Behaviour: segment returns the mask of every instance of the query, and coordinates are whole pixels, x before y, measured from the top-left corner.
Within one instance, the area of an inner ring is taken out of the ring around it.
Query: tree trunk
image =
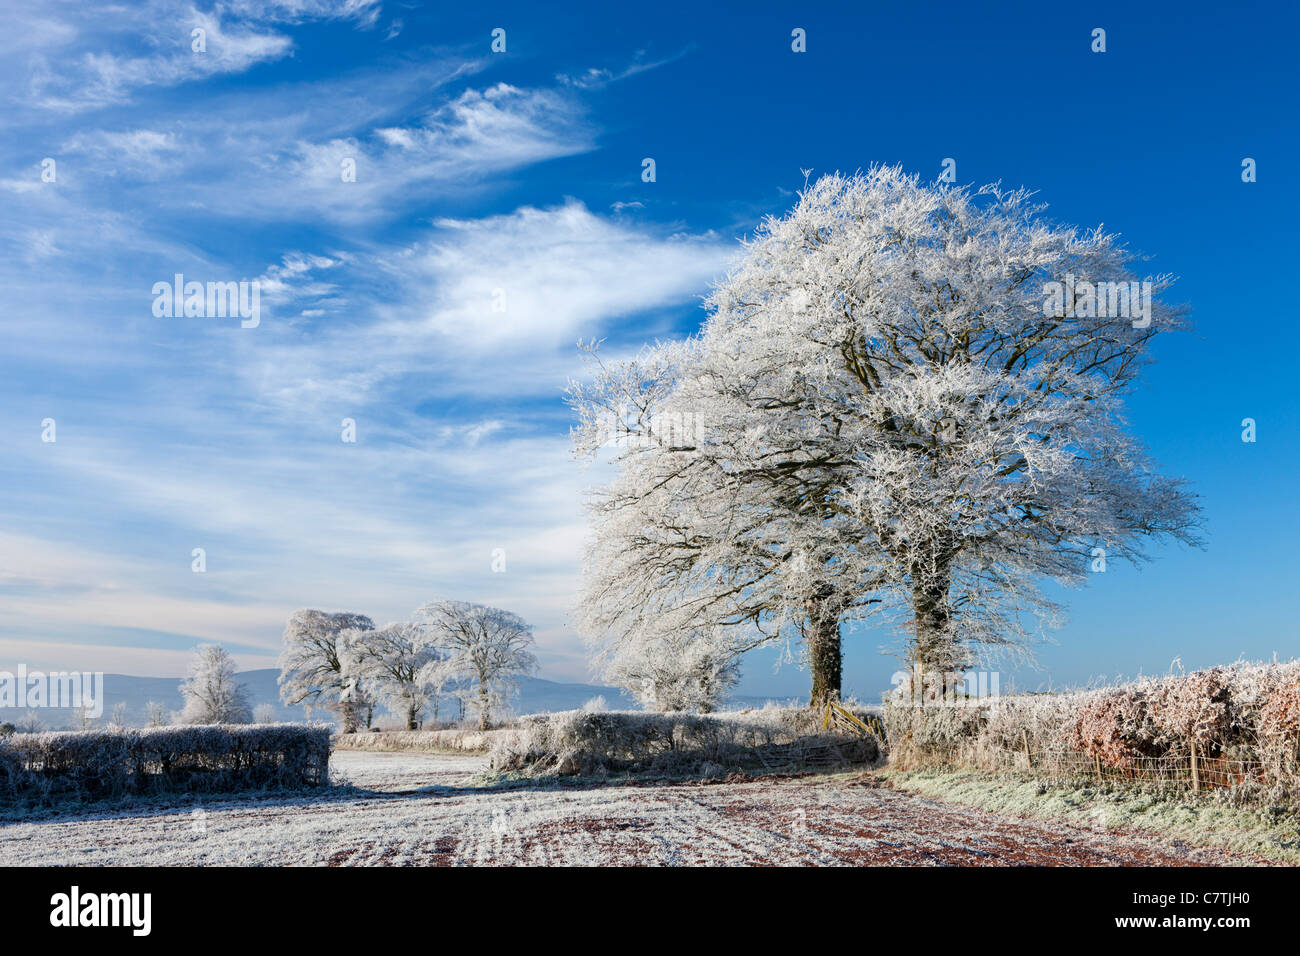
[[[945,646],[948,642],[945,633],[949,618],[945,603],[946,594],[935,588],[914,590],[914,618],[915,632],[912,651],[913,663],[926,672],[944,666],[947,655]]]
[[[479,729],[484,731],[489,729],[490,725],[489,704],[488,694],[485,688],[480,687],[479,697],[480,705],[480,710]]]
[[[841,696],[842,674],[842,641],[839,626],[840,603],[835,600],[834,592],[827,590],[811,605],[807,631],[809,659],[812,676],[811,707],[820,708],[828,701],[838,701]]]
[[[413,703],[408,707],[407,720],[407,731],[413,731],[418,729],[418,707]]]
[[[946,566],[940,563],[937,570],[932,566],[926,574],[913,571],[914,634],[909,656],[914,681],[920,681],[922,686],[913,688],[914,695],[944,696],[955,686],[966,666],[965,656],[950,628],[951,614],[948,598],[949,578]]]
[[[813,707],[820,708],[828,701],[838,701],[841,695],[842,673],[842,649],[837,620],[828,627],[815,629],[809,646],[812,677],[811,703]]]
[[[342,730],[344,734],[352,734],[357,732],[358,722],[358,707],[355,701],[349,698],[345,698],[342,703],[341,712],[343,725]]]

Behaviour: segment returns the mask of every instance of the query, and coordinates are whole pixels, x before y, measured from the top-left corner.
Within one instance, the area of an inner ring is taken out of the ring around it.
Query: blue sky
[[[1186,476],[1204,497],[1207,548],[1167,548],[1140,571],[1114,565],[1068,598],[1071,620],[1014,680],[1032,687],[1249,657],[1295,656],[1297,401],[1293,384],[1296,169],[1295,13],[1285,5],[1085,4],[734,5],[465,5],[316,0],[2,5],[7,26],[0,40],[0,268],[7,292],[0,349],[0,664],[178,675],[195,643],[219,640],[248,668],[273,663],[286,617],[299,606],[354,610],[386,622],[442,595],[500,604],[536,623],[543,677],[586,680],[583,648],[567,623],[584,533],[581,490],[603,476],[570,460],[562,386],[581,370],[575,340],[603,336],[614,353],[699,327],[700,298],[762,216],[789,208],[804,176],[889,162],[934,178],[953,157],[959,182],[1032,186],[1057,220],[1114,230],[1179,279],[1172,297],[1194,307],[1195,330],[1157,342],[1157,363],[1130,402],[1130,420],[1167,473]],[[261,281],[262,320],[154,317],[152,286],[178,273],[194,281]],[[889,634],[849,634],[845,689],[874,698],[896,666],[879,651]],[[803,694],[807,676],[766,656],[747,666],[745,691]],[[1258,442],[1240,441],[1244,417],[1257,419]],[[1244,157],[1257,160],[1258,182],[1241,182]],[[807,52],[791,51],[793,28],[807,31]],[[1106,29],[1107,52],[1090,51],[1095,27]],[[341,441],[342,419],[356,420],[357,442]],[[191,571],[193,548],[206,550],[206,573]],[[656,160],[656,182],[641,181],[643,158]],[[489,49],[496,27],[506,30],[506,53]],[[41,441],[44,419],[56,420],[56,442]],[[206,51],[191,50],[193,28],[205,29]],[[356,182],[342,182],[343,160],[355,160]],[[505,549],[506,572],[491,570],[495,548]]]

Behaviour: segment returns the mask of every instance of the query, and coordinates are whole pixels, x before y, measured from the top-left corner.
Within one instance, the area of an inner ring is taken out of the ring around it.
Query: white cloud
[[[643,317],[665,309],[692,310],[735,251],[714,233],[665,235],[656,229],[594,215],[583,203],[574,200],[549,208],[522,207],[513,213],[473,220],[437,220],[429,238],[406,247],[371,250],[336,270],[331,280],[345,287],[356,273],[381,280],[382,295],[368,294],[370,313],[357,315],[350,307],[326,308],[335,320],[317,322],[309,333],[295,328],[289,336],[274,314],[263,322],[258,338],[239,339],[242,351],[235,369],[264,400],[286,408],[310,409],[391,399],[391,389],[418,388],[423,398],[503,399],[531,396],[557,399],[568,375],[578,370],[576,339],[605,335],[636,318],[643,337],[652,337]],[[320,305],[320,299],[288,299],[282,317]],[[313,289],[314,279],[300,274],[302,289]]]
[[[272,216],[308,212],[349,220],[373,218],[409,204],[413,194],[446,193],[513,169],[590,150],[595,140],[585,124],[581,105],[569,96],[552,90],[524,90],[502,83],[483,90],[468,89],[417,124],[374,129],[372,135],[358,135],[321,142],[298,141],[263,163],[265,186],[255,185],[249,206]],[[343,181],[345,163],[355,168],[355,181]]]
[[[590,68],[577,74],[557,74],[556,80],[562,84],[583,89],[599,88],[654,69],[676,61],[691,52],[693,48],[693,43],[672,55],[657,59],[651,58],[646,50],[639,50],[631,61],[618,69],[600,68]]]
[[[359,444],[344,446],[333,429],[310,434],[282,427],[279,440],[251,443],[225,430],[229,416],[206,416],[202,452],[190,447],[195,430],[159,431],[142,445],[93,421],[81,421],[79,439],[56,455],[33,456],[21,466],[51,485],[73,482],[117,523],[148,529],[145,536],[103,548],[55,541],[48,517],[34,513],[13,524],[34,523],[33,531],[0,534],[0,657],[18,653],[18,641],[76,642],[76,635],[106,628],[176,633],[184,649],[201,639],[231,642],[262,649],[246,666],[271,666],[287,616],[300,606],[353,609],[380,619],[402,620],[421,603],[446,595],[507,605],[536,625],[543,660],[573,663],[581,651],[566,623],[584,528],[580,502],[587,477],[569,458],[566,436],[520,437],[489,421],[436,438],[441,429],[426,421],[398,437],[362,416]],[[191,546],[206,548],[207,572],[195,575],[189,567]],[[494,573],[490,565],[496,548],[506,551],[507,573]],[[582,670],[566,665],[565,677],[582,678]],[[112,661],[104,669],[130,671]]]
[[[88,189],[123,170],[156,183],[148,199],[178,215],[202,211],[227,218],[258,221],[331,220],[347,227],[404,214],[418,199],[454,195],[460,199],[504,172],[593,149],[596,141],[586,121],[584,108],[571,92],[523,89],[504,84],[462,91],[417,120],[395,126],[374,101],[420,97],[477,69],[476,64],[450,59],[380,77],[360,76],[306,89],[273,89],[246,94],[197,115],[183,111],[152,118],[149,128],[85,129],[63,140],[60,176],[65,188]],[[31,181],[40,182],[36,167]]]
[[[25,637],[109,628],[122,628],[171,632],[208,640],[235,641],[274,650],[274,632],[266,631],[267,620],[280,612],[277,606],[259,604],[255,599],[236,603],[199,593],[163,594],[157,583],[188,573],[188,556],[178,553],[170,566],[164,561],[144,559],[117,551],[100,550],[77,543],[64,543],[25,534],[0,533],[0,592],[6,596],[0,611],[0,655]]]
[[[524,207],[511,214],[475,220],[437,220],[438,236],[412,251],[400,263],[406,284],[428,291],[430,299],[420,323],[428,330],[481,347],[493,347],[505,340],[570,344],[578,333],[591,334],[614,321],[642,311],[691,301],[706,292],[709,281],[719,274],[732,251],[713,234],[662,236],[594,215],[582,203],[572,199],[561,206],[543,209]]]
[[[100,162],[119,163],[130,170],[156,176],[168,170],[178,168],[182,159],[182,146],[175,133],[146,129],[122,131],[96,130],[75,134],[62,145],[62,152],[90,157]],[[109,173],[116,171],[110,168]]]
[[[582,648],[566,621],[585,532],[581,492],[596,479],[571,461],[558,398],[566,376],[581,368],[572,342],[664,308],[691,308],[731,251],[713,235],[670,237],[652,228],[611,221],[572,201],[479,220],[441,220],[421,242],[398,249],[291,254],[264,272],[269,301],[285,315],[324,308],[325,316],[288,323],[267,318],[255,332],[221,332],[203,324],[165,326],[176,348],[159,356],[168,364],[144,370],[143,395],[89,393],[82,402],[60,401],[58,445],[19,441],[9,448],[11,465],[26,481],[10,493],[11,537],[0,541],[0,586],[7,590],[0,640],[76,641],[77,629],[104,626],[163,631],[265,649],[250,665],[270,666],[285,618],[299,606],[324,605],[399,620],[422,601],[447,594],[507,605],[535,624],[548,675],[583,680]],[[387,304],[340,310],[333,302],[374,300],[356,292],[358,276],[387,286]],[[48,543],[82,538],[101,515],[119,537],[100,548]],[[510,290],[505,314],[480,309],[480,293],[500,281]],[[43,416],[25,406],[5,412],[5,429],[16,435]],[[188,569],[191,547],[207,548],[208,572],[197,576]],[[521,396],[542,396],[551,424],[540,424]],[[340,442],[341,418],[358,421],[358,443]],[[476,403],[510,401],[510,415],[476,412]],[[165,403],[141,402],[161,381],[170,382]],[[494,548],[506,549],[508,573],[490,571]],[[148,342],[163,332],[145,323],[140,332]],[[118,362],[127,335],[103,359]]]
[[[257,3],[228,0],[204,11],[184,0],[153,0],[147,3],[97,6],[64,2],[44,3],[38,12],[23,12],[23,23],[28,32],[22,60],[6,71],[10,80],[21,76],[27,103],[46,109],[72,113],[128,100],[135,91],[152,86],[170,86],[215,75],[241,73],[258,64],[282,58],[292,52],[293,40],[271,28],[271,24],[289,24],[312,20],[352,20],[363,26],[373,25],[380,5],[370,0],[273,0]],[[196,50],[195,30],[202,30],[203,49]]]
[[[361,29],[373,27],[382,9],[382,0],[221,0],[223,10],[244,18],[265,20],[271,22],[298,23],[311,20],[331,19],[354,20]]]

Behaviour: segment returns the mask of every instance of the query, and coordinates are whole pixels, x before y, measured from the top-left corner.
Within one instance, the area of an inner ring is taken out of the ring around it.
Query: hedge
[[[915,766],[940,765],[995,771],[1011,769],[1077,773],[1107,779],[1171,778],[1184,784],[1255,789],[1291,803],[1300,792],[1300,661],[1260,664],[1244,663],[1068,693],[1018,695],[952,704],[914,705],[905,701],[888,701],[884,712],[893,763],[904,769]]]
[[[713,714],[573,711],[521,718],[519,729],[494,739],[491,760],[492,769],[536,775],[563,775],[600,776],[613,772],[645,773],[669,776],[688,774],[716,775],[735,770],[793,771],[857,765],[875,762],[881,749],[876,738],[852,733],[822,731],[818,718],[805,708],[766,708]]]
[[[322,725],[288,724],[256,725],[196,725],[127,730],[17,734],[0,739],[0,799],[43,802],[98,799],[123,795],[188,792],[206,793],[315,787],[327,784],[331,729]]]

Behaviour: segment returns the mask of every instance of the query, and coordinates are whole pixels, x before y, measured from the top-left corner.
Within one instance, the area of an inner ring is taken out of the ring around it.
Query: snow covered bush
[[[522,718],[518,732],[503,735],[493,742],[491,762],[492,769],[538,775],[602,776],[614,771],[669,776],[702,773],[713,775],[731,770],[793,770],[848,766],[873,762],[880,753],[879,742],[873,737],[822,730],[817,717],[805,708],[773,708],[711,714],[573,711]]]
[[[1150,707],[1151,697],[1146,685],[1138,684],[1098,694],[1080,695],[1072,717],[1063,726],[1063,741],[1067,747],[1100,759],[1105,766],[1120,769],[1131,769],[1139,758],[1161,755]]]
[[[0,740],[0,799],[45,803],[68,799],[94,799],[124,795],[174,792],[211,793],[246,790],[313,787],[327,784],[330,738],[328,727],[297,724],[210,725],[81,732],[57,732],[15,735]]]
[[[1183,677],[1162,680],[1152,689],[1150,709],[1158,746],[1164,750],[1177,749],[1194,740],[1201,755],[1216,756],[1228,742],[1240,737],[1245,725],[1242,720],[1241,707],[1233,698],[1234,680],[1244,678],[1248,672],[1243,670],[1235,671],[1226,667],[1216,667],[1189,674]]]
[[[978,708],[966,706],[911,706],[886,702],[884,721],[891,757],[897,763],[948,762],[965,745],[969,745],[980,732],[987,718]]]
[[[1258,749],[1262,760],[1276,779],[1300,782],[1300,677],[1294,671],[1275,680],[1258,712]]]
[[[1084,772],[1113,771],[1139,778],[1145,773],[1189,772],[1194,750],[1200,771],[1218,785],[1253,786],[1289,801],[1300,786],[1300,661],[1265,664],[1242,663],[1070,693],[1017,695],[957,706],[914,706],[896,701],[886,702],[885,720],[892,761],[902,767],[933,763],[1002,771],[1023,754],[1020,769],[1032,768],[1034,760],[1055,760]]]

